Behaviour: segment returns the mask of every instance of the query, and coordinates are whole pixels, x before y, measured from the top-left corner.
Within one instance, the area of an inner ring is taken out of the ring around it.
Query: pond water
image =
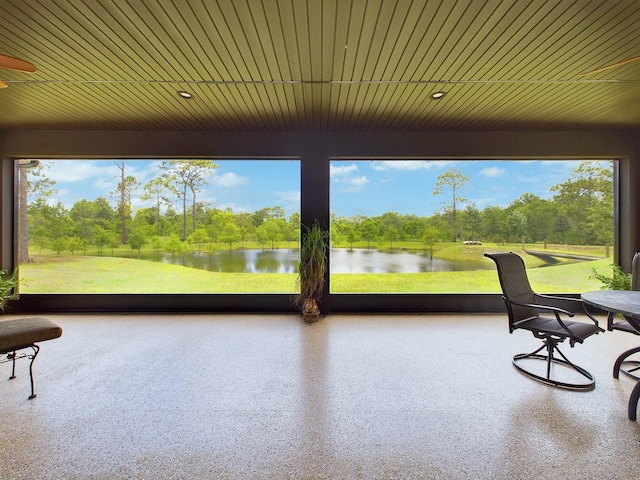
[[[257,250],[240,250],[222,251],[214,254],[204,253],[195,253],[175,255],[164,253],[142,255],[142,259],[206,270],[214,272],[237,273],[297,273],[298,263],[298,250],[285,249],[277,250]]]
[[[477,263],[453,262],[430,258],[423,252],[417,253],[404,251],[390,252],[381,252],[376,250],[356,249],[332,249],[330,255],[331,273],[414,273],[444,271],[466,271],[496,268],[488,262]],[[299,251],[294,249],[254,250],[241,250],[224,251],[213,254],[199,253],[180,255],[173,255],[166,253],[143,255],[143,259],[217,272],[240,273],[297,273],[299,257]]]
[[[456,262],[430,258],[428,254],[403,251],[391,252],[381,252],[376,250],[358,249],[334,249],[331,253],[331,273],[416,273],[450,271],[465,271],[496,268],[490,264],[462,262]]]

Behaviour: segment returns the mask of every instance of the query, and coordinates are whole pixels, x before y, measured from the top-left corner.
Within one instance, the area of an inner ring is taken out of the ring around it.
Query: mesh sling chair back
[[[619,373],[621,372],[630,377],[636,380],[640,380],[640,377],[634,373],[640,370],[640,360],[627,359],[630,356],[640,352],[640,347],[637,347],[627,350],[620,354],[614,363],[613,372],[614,378],[619,378]],[[607,329],[611,331],[620,331],[640,335],[638,331],[622,317],[610,312],[607,319]],[[640,291],[640,252],[636,252],[633,257],[631,273],[632,277],[631,290]]]
[[[581,343],[590,336],[604,331],[598,324],[597,320],[584,309],[589,318],[589,322],[576,321],[564,319],[573,317],[574,313],[553,305],[553,301],[573,301],[583,303],[579,299],[537,294],[531,289],[523,259],[514,252],[484,254],[496,263],[499,278],[508,315],[510,334],[519,329],[529,330],[536,338],[542,339],[543,345],[531,353],[518,354],[513,357],[513,364],[521,373],[542,383],[556,387],[575,390],[592,390],[595,386],[595,381],[592,375],[584,369],[574,364],[559,350],[558,345],[566,340],[572,348],[576,343]],[[546,363],[540,366],[541,361]]]

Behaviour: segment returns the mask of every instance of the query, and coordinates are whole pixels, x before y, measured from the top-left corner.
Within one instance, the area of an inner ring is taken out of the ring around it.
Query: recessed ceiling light
[[[432,94],[431,97],[432,99],[437,100],[442,98],[445,96],[445,92],[440,91]]]
[[[187,99],[191,99],[193,96],[192,94],[186,91],[178,91],[178,94],[183,98]]]

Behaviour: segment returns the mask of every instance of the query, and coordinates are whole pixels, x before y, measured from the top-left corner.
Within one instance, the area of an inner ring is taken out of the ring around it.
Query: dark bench
[[[33,363],[39,351],[39,347],[36,343],[60,337],[62,333],[62,329],[57,325],[44,317],[31,317],[19,319],[0,321],[0,363],[12,362],[12,373],[10,379],[15,378],[15,361],[19,358],[31,358],[30,368],[31,394],[28,399],[35,398],[33,376]],[[29,349],[33,349],[33,353],[24,352],[16,354],[21,350]]]

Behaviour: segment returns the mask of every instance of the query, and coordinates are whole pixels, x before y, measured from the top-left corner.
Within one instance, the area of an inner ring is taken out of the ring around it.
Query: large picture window
[[[248,160],[200,159],[116,160],[17,160],[18,182],[18,237],[21,293],[53,294],[72,293],[292,293],[296,290],[300,219],[300,166],[297,160]]]
[[[331,161],[331,293],[496,293],[500,291],[494,264],[482,255],[488,251],[515,251],[525,258],[532,286],[539,292],[560,292],[573,293],[600,288],[601,284],[593,277],[593,270],[609,274],[613,256],[614,216],[614,161],[544,160],[535,161],[477,160],[452,161],[414,160],[344,160]]]
[[[155,160],[15,160],[18,177],[18,238],[21,294],[264,293],[295,294],[300,242],[300,162],[296,160],[159,159]],[[614,173],[617,163],[612,160],[331,160],[330,164],[330,293],[499,293],[494,264],[482,255],[488,251],[515,251],[524,256],[535,291],[576,293],[601,287],[593,272],[609,274],[614,255]]]

